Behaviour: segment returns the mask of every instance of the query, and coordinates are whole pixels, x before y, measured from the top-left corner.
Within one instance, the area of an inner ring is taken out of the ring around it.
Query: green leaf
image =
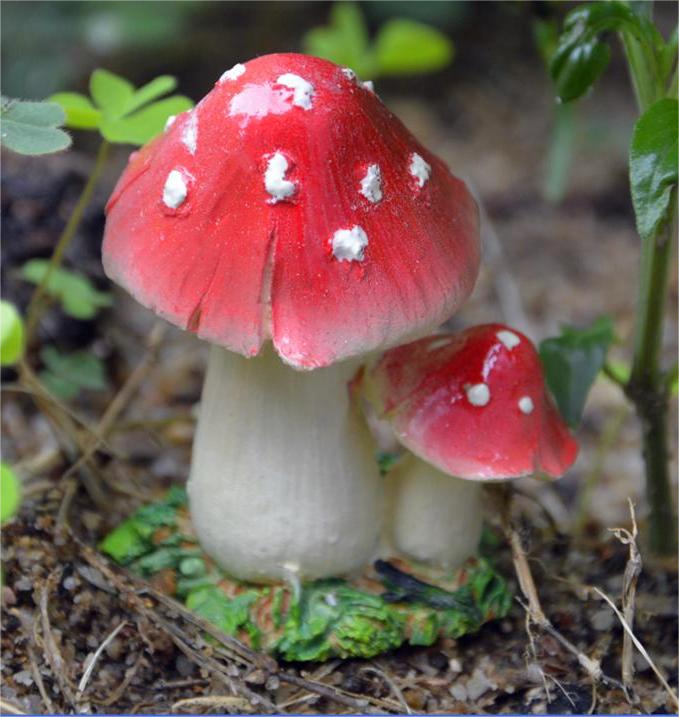
[[[164,75],[156,78],[141,88],[135,91],[125,107],[124,114],[128,115],[143,106],[173,91],[177,85],[177,79],[171,76]]]
[[[605,32],[620,31],[639,42],[647,56],[656,60],[656,50],[664,45],[662,39],[650,20],[645,15],[636,13],[625,3],[614,0],[603,2],[595,2],[579,6],[567,15],[564,24],[564,30],[550,64],[550,72],[555,83],[559,98],[563,101],[572,101],[585,94],[602,73],[608,64],[610,57],[610,49],[600,36]]]
[[[634,129],[630,151],[630,177],[632,197],[636,216],[638,232],[643,239],[649,239],[654,236],[667,217],[673,188],[677,186],[678,178],[678,138],[679,104],[676,99],[665,98],[654,103],[638,120]]]
[[[147,106],[132,115],[121,118],[114,118],[104,117],[101,127],[101,132],[105,139],[114,143],[134,144],[141,145],[149,141],[162,132],[169,116],[178,114],[192,108],[193,102],[185,96],[175,95]]]
[[[453,43],[448,37],[433,27],[410,20],[397,18],[389,21],[380,29],[375,42],[375,57],[379,75],[404,75],[434,72],[448,65],[453,59]]]
[[[0,303],[0,365],[5,366],[14,364],[20,359],[24,351],[24,328],[23,321],[15,306],[7,301],[2,300]]]
[[[72,92],[63,92],[52,95],[49,100],[60,105],[66,114],[66,124],[69,128],[78,129],[94,129],[98,128],[101,118],[101,111],[96,108],[92,103],[89,98],[81,94]]]
[[[48,294],[59,300],[65,313],[74,318],[82,320],[93,319],[102,308],[112,305],[112,298],[109,293],[98,291],[88,278],[66,269],[58,268],[51,273],[46,289]],[[49,260],[33,259],[22,266],[21,275],[23,279],[37,285],[41,283],[48,270]]]
[[[555,55],[550,67],[556,85],[557,93],[561,101],[567,102],[579,98],[593,85],[606,68],[610,60],[610,49],[608,45],[597,40],[577,43],[566,53]]]
[[[555,399],[560,412],[564,419],[572,428],[579,424],[589,390],[604,364],[607,352],[615,336],[612,320],[608,317],[600,317],[589,327],[582,329],[563,327],[560,336],[547,339],[540,343],[539,352],[544,368],[547,383]]]
[[[27,102],[8,99],[3,97],[0,115],[0,134],[2,146],[21,154],[30,155],[40,155],[60,151],[70,146],[71,142],[70,136],[58,127],[65,122],[65,113],[58,104],[49,102]]]
[[[0,465],[0,522],[3,524],[15,515],[19,507],[21,500],[21,483],[13,470],[3,461]]]
[[[374,78],[375,68],[370,52],[368,32],[364,17],[358,5],[353,2],[340,2],[333,5],[330,14],[330,25],[314,28],[305,34],[303,41],[303,46],[306,53],[320,57],[353,69],[358,75],[364,79]]]
[[[95,103],[106,115],[114,117],[122,116],[135,91],[134,86],[127,80],[104,69],[95,69],[90,78],[90,94]]]
[[[104,364],[100,359],[88,351],[79,351],[69,354],[62,354],[54,346],[47,346],[40,351],[41,358],[46,368],[40,374],[40,379],[51,392],[62,399],[68,400],[76,396],[82,389],[93,390],[104,390],[107,386]]]

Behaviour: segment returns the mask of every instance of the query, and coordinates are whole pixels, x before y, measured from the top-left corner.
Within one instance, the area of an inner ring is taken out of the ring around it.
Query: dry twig
[[[642,563],[641,556],[636,543],[638,532],[633,501],[628,498],[632,527],[632,531],[622,528],[610,529],[622,544],[629,545],[629,557],[624,571],[622,593],[622,613],[628,625],[632,628],[634,623],[637,582],[642,570]],[[633,690],[634,671],[633,652],[633,643],[629,633],[625,631],[623,635],[622,668],[622,681],[627,689]]]
[[[655,664],[642,644],[638,639],[620,611],[612,600],[605,593],[593,585],[591,589],[608,603],[618,618],[626,634],[628,634],[633,643],[652,669],[658,680],[667,693],[675,710],[679,711],[679,698]]]

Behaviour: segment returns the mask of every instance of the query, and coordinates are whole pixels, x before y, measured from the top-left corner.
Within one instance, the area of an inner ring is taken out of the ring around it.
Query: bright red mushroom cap
[[[178,116],[162,135],[132,156],[109,201],[103,251],[106,273],[142,303],[173,323],[209,341],[246,355],[255,355],[269,337],[283,360],[299,368],[313,368],[394,343],[413,332],[433,327],[450,316],[472,290],[479,264],[477,206],[463,182],[451,175],[444,163],[421,146],[402,124],[350,70],[317,58],[292,53],[263,56],[227,71],[195,109]]]
[[[504,479],[539,473],[554,477],[562,475],[575,461],[579,449],[546,390],[540,359],[531,341],[521,333],[500,324],[471,327],[459,334],[433,336],[387,351],[364,378],[368,398],[382,417],[390,421],[400,441],[417,455],[447,473],[462,478],[483,480]]]

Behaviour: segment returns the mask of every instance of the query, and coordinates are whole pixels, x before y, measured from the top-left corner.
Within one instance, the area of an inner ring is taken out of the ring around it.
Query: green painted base
[[[250,646],[289,661],[313,661],[352,657],[370,658],[405,644],[427,646],[444,636],[456,638],[479,629],[484,622],[506,615],[512,598],[505,582],[484,559],[472,559],[454,574],[433,576],[431,571],[416,571],[402,561],[378,561],[362,578],[353,580],[327,579],[302,584],[261,586],[239,582],[228,577],[203,553],[192,532],[185,491],[173,487],[163,500],[143,507],[109,534],[101,543],[100,548],[118,563],[150,580],[156,588],[183,601],[187,607]]]

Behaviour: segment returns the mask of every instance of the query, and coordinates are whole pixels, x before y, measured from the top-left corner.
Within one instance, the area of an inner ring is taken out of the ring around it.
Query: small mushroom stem
[[[350,402],[346,384],[356,367],[348,363],[301,373],[285,365],[269,346],[256,358],[248,359],[213,345],[210,354],[194,446],[192,466],[188,489],[192,519],[199,539],[206,552],[233,577],[257,582],[337,576],[359,570],[373,557],[380,529],[381,483],[368,434]]]
[[[449,476],[415,456],[411,455],[388,476],[388,530],[393,548],[415,559],[446,568],[456,568],[469,557],[477,553],[482,527],[482,483],[470,480],[465,480]]]

